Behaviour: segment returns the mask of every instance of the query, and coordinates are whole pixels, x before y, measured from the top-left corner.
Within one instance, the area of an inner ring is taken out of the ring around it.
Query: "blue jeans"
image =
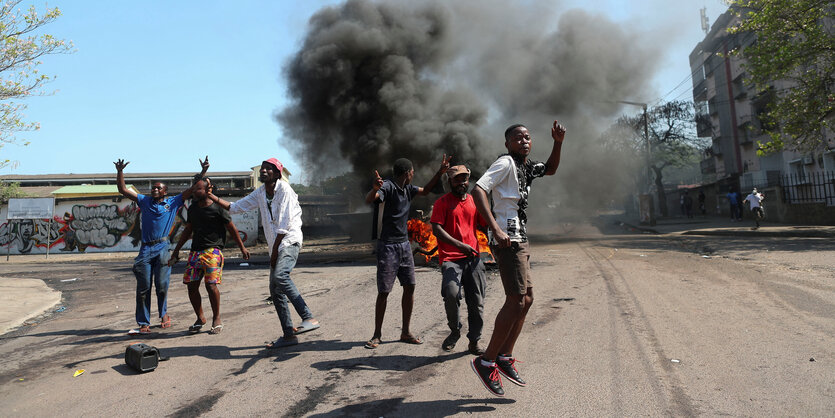
[[[135,315],[138,325],[150,325],[151,291],[152,281],[156,291],[159,314],[162,319],[167,313],[167,295],[170,278],[170,268],[167,264],[170,256],[169,251],[170,242],[164,241],[151,246],[143,244],[140,249],[133,266],[133,271],[137,279],[136,300],[136,310]]]
[[[300,294],[294,283],[290,277],[290,273],[296,264],[301,246],[300,242],[285,246],[279,251],[276,266],[270,270],[270,294],[282,327],[285,336],[290,336],[294,335],[292,318],[288,305],[288,299],[303,320],[308,320],[314,317]]]

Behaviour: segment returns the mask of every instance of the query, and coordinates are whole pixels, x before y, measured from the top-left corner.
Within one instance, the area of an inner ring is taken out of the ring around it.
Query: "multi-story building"
[[[736,187],[744,190],[778,184],[784,176],[789,175],[797,179],[803,179],[815,173],[835,171],[835,150],[825,148],[809,153],[786,151],[761,157],[757,156],[757,141],[768,142],[768,137],[761,132],[761,117],[771,97],[767,94],[758,94],[745,84],[746,75],[741,56],[728,54],[732,50],[742,48],[756,41],[756,33],[731,34],[726,30],[738,22],[738,17],[729,9],[716,20],[703,41],[696,45],[689,57],[693,80],[693,96],[697,114],[697,132],[700,137],[711,137],[712,145],[705,151],[705,158],[701,163],[701,170],[705,183],[716,183],[723,191],[730,187]],[[775,91],[791,87],[786,81],[774,80],[773,85]]]

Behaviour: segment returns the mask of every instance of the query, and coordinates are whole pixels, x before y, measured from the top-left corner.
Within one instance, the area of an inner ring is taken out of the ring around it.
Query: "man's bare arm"
[[[450,166],[451,154],[448,158],[445,153],[442,158],[442,162],[440,168],[425,186],[421,188],[418,188],[418,195],[424,196],[430,194],[428,193],[432,191],[442,175],[444,173],[448,170]]]
[[[501,248],[510,247],[510,238],[499,226],[490,209],[488,198],[486,191],[477,185],[475,186],[471,192],[477,209],[482,218],[484,219],[488,227],[493,231],[493,235],[497,245]]]
[[[230,221],[225,226],[228,232],[232,235],[240,250],[244,259],[247,260],[250,258],[250,253],[246,248],[234,223]]]
[[[188,200],[193,192],[197,184],[196,179],[204,177],[210,165],[208,160],[208,156],[206,156],[205,160],[198,160],[200,164],[202,169],[200,173],[196,176],[196,178],[191,187],[190,187],[183,192],[182,195],[183,200]]]
[[[552,175],[556,172],[560,162],[561,154],[561,149],[564,139],[566,131],[565,127],[559,124],[557,120],[554,120],[551,131],[551,135],[554,141],[553,147],[550,155],[546,163],[546,168],[545,175]]]
[[[366,196],[365,202],[370,204],[376,201],[379,197],[379,191],[383,184],[383,180],[378,173],[376,169],[374,172],[375,176],[375,179],[372,185],[372,190],[369,191]]]
[[[454,246],[463,252],[468,253],[472,255],[477,255],[478,251],[467,244],[451,236],[447,231],[443,229],[442,225],[436,223],[432,223],[433,233],[439,242],[443,242]]]
[[[114,164],[117,170],[117,189],[119,193],[128,198],[138,203],[138,197],[137,193],[132,190],[126,188],[123,171],[125,167],[130,163],[126,162],[122,159],[118,159]]]

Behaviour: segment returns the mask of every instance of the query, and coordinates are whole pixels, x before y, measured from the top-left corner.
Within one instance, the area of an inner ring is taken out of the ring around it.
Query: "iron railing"
[[[802,173],[784,174],[781,178],[781,185],[783,189],[783,201],[790,204],[807,203],[824,203],[828,206],[835,206],[835,172],[814,172],[812,173]]]

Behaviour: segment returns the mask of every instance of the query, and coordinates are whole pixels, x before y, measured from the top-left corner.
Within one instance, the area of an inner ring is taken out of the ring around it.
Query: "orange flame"
[[[407,228],[410,240],[414,241],[419,244],[419,245],[424,252],[423,254],[428,262],[436,253],[435,251],[438,244],[436,239],[429,224],[418,219],[410,219],[407,223]]]
[[[488,238],[486,234],[480,230],[476,230],[477,237],[478,241],[478,251],[481,253],[487,253],[492,255],[488,242]]]

